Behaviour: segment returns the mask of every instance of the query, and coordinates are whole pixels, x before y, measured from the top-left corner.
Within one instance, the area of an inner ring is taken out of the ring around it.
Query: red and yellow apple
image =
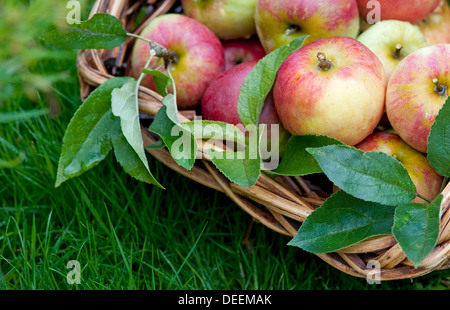
[[[326,135],[337,139],[348,145],[354,145],[360,142],[373,132],[383,116],[386,85],[386,77],[382,63],[374,53],[357,40],[347,37],[335,37],[322,39],[309,44],[294,52],[280,66],[274,88],[274,98],[275,106],[283,126],[293,135]]]
[[[363,19],[366,20],[368,16],[374,9],[379,8],[380,10],[380,16],[381,20],[396,20],[407,21],[412,23],[416,23],[424,19],[435,10],[438,5],[440,0],[395,0],[397,1],[389,0],[379,0],[375,1],[371,0],[357,0],[359,11]],[[374,1],[380,5],[373,6]]]
[[[425,153],[427,152],[427,142],[431,127],[434,122],[436,116],[448,97],[448,88],[450,85],[450,44],[435,44],[421,49],[407,56],[397,67],[393,73],[387,87],[386,100],[386,110],[389,121],[393,128],[406,143],[418,150]]]
[[[392,73],[400,62],[402,60],[408,55],[419,49],[428,46],[424,36],[418,27],[408,22],[393,20],[385,20],[375,24],[360,35],[357,39],[375,53],[381,61],[385,69],[387,81],[389,80]]]
[[[255,14],[256,0],[182,0],[181,2],[185,14],[205,25],[210,29],[221,39],[226,40],[244,38],[248,38],[256,33],[254,17]]]
[[[362,142],[355,147],[366,152],[372,151],[385,153],[396,158],[399,162],[403,164],[416,187],[417,193],[431,200],[432,200],[439,194],[443,180],[432,167],[425,155],[412,148],[397,135],[392,133],[382,132],[378,132],[369,136]],[[426,201],[418,197],[413,200],[413,202],[424,203]]]
[[[429,45],[440,44],[450,44],[450,6],[445,0],[441,0],[441,2],[438,8],[424,20],[418,23],[420,29],[424,35],[426,40]]]
[[[241,63],[251,61],[259,60],[265,56],[266,54],[261,44],[257,38],[252,38],[250,39],[240,39],[224,41],[223,45],[225,57],[225,71]]]
[[[258,0],[256,7],[255,20],[257,32],[261,42],[267,53],[275,49],[290,42],[297,37],[304,35],[309,35],[305,44],[327,37],[347,36],[355,39],[358,34],[360,25],[357,5],[355,0],[326,0],[322,1],[310,0],[305,0],[301,1],[295,0],[276,1],[270,0]]]
[[[191,18],[178,14],[165,14],[154,19],[150,22],[140,35],[145,38],[154,42],[176,53],[176,60],[169,68],[175,82],[177,93],[177,104],[180,109],[193,109],[200,105],[203,94],[210,83],[214,78],[224,70],[224,53],[222,43],[207,27]],[[132,73],[135,78],[139,77],[150,55],[149,53],[150,47],[149,43],[142,40],[137,40],[132,52],[131,59]],[[142,85],[154,90],[156,90],[152,75],[147,75],[142,81]],[[156,60],[156,59],[149,65],[153,65]],[[164,67],[160,70],[164,71]]]

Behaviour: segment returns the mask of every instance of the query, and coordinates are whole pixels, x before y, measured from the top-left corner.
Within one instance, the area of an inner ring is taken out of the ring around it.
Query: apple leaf
[[[315,158],[326,175],[334,184],[351,195],[364,200],[394,206],[405,203],[408,203],[417,196],[417,191],[405,167],[396,159],[382,152],[364,152],[349,146],[339,145],[331,145],[318,148],[306,149]]]
[[[153,149],[160,149],[165,147],[167,145],[165,145],[163,140],[161,139],[155,142],[150,145],[146,146],[146,148]]]
[[[427,157],[430,163],[439,175],[446,177],[450,177],[450,96],[437,115],[431,129],[428,139],[428,153]]]
[[[157,185],[162,188],[164,187],[159,183],[141,160],[137,154],[128,142],[122,132],[120,122],[117,117],[111,132],[111,138],[115,157],[117,161],[121,166],[125,172],[131,176],[139,181]]]
[[[261,173],[261,164],[262,164],[259,145],[260,137],[263,131],[264,126],[260,126],[255,129],[250,131],[249,136],[244,147],[234,151],[217,151],[212,149],[208,149],[207,152],[212,162],[230,181],[247,188],[251,187],[255,185]]]
[[[37,39],[43,43],[54,47],[66,49],[110,49],[118,46],[125,42],[128,38],[127,33],[122,24],[118,19],[111,15],[106,13],[97,13],[88,20],[78,23],[70,24],[60,27],[53,25],[41,33]]]
[[[273,173],[278,175],[299,176],[323,172],[319,165],[313,156],[305,150],[308,148],[316,148],[335,144],[342,145],[343,143],[336,139],[325,136],[303,135],[305,136],[291,136],[288,141],[279,165],[276,169],[271,171]]]
[[[242,123],[246,126],[251,124],[256,125],[258,124],[259,118],[265,99],[273,87],[277,72],[284,60],[294,51],[302,47],[304,40],[309,36],[302,36],[295,39],[288,44],[280,47],[262,58],[246,77],[242,86],[238,102],[238,112]]]
[[[383,205],[377,203],[365,201],[354,197],[342,191],[338,191],[327,199],[321,206],[309,215],[301,226],[297,235],[287,245],[300,247],[304,250],[315,254],[328,253],[340,250],[347,247],[374,236],[391,234],[394,219],[395,207]]]
[[[198,148],[196,140],[194,136],[190,130],[183,127],[181,123],[177,124],[168,117],[167,106],[163,105],[158,112],[149,128],[149,130],[159,135],[170,152],[172,157],[179,165],[188,170],[192,169],[196,158]]]
[[[166,107],[165,112],[168,118],[169,119],[170,119],[172,123],[179,125],[181,125],[181,122],[179,118],[176,97],[172,94],[167,94],[162,100],[162,104]]]
[[[112,91],[111,99],[112,113],[116,116],[120,118],[121,129],[124,136],[147,170],[149,174],[151,174],[143,144],[143,142],[140,124],[138,106],[138,101],[136,91],[137,85],[137,81],[133,79],[129,79],[121,88],[117,88]],[[154,184],[160,187],[162,187],[159,183],[155,182]]]
[[[153,76],[153,81],[156,87],[158,93],[164,97],[168,95],[167,87],[172,84],[172,79],[168,76],[160,71],[155,69],[149,69],[145,68],[141,70],[142,73],[149,74]]]
[[[115,88],[120,87],[132,79],[131,78],[117,77],[108,80],[94,90],[74,114],[67,127],[62,143],[63,143],[59,160],[55,188],[68,179],[78,176],[95,166],[105,158],[111,149],[110,131],[114,123],[114,116],[111,110],[111,94]]]
[[[403,251],[416,267],[420,264],[435,247],[439,236],[441,214],[443,195],[439,194],[431,203],[427,204],[410,203],[399,205],[396,209],[393,228],[392,231],[396,239],[399,243]]]
[[[249,158],[245,156],[240,157],[238,152],[222,152],[211,149],[208,149],[207,152],[210,157],[212,162],[230,181],[247,188],[254,186],[259,178],[261,171],[260,167],[261,163],[260,158]]]

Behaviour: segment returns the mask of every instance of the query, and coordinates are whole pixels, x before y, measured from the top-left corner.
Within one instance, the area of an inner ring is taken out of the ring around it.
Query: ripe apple
[[[276,1],[270,0],[258,0],[256,7],[255,20],[257,32],[262,44],[268,53],[275,49],[290,42],[297,37],[307,34],[309,36],[305,42],[307,44],[322,38],[329,37],[345,36],[356,38],[358,34],[360,25],[357,5],[355,0],[326,0],[322,1],[310,0],[305,0],[301,1],[295,0]]]
[[[381,61],[385,69],[387,81],[389,80],[392,73],[396,67],[406,56],[419,49],[428,46],[424,36],[418,27],[408,22],[393,20],[385,20],[375,24],[360,35],[357,39],[375,53]]]
[[[396,158],[407,169],[408,173],[416,187],[417,192],[432,201],[440,192],[440,190],[443,180],[443,178],[437,174],[430,164],[425,155],[412,148],[397,135],[393,133],[382,132],[378,132],[369,136],[362,142],[355,147],[366,152],[372,151],[385,153]],[[413,202],[424,203],[426,202],[422,199],[418,197],[413,200]]]
[[[418,150],[425,153],[427,152],[427,142],[431,127],[437,114],[445,102],[448,96],[447,90],[450,85],[450,44],[435,44],[421,49],[407,56],[397,67],[393,73],[387,87],[386,100],[386,110],[389,121],[393,128],[406,143]]]
[[[357,0],[359,11],[363,19],[365,19],[376,9],[373,5],[374,2],[378,3],[379,10],[381,20],[396,20],[407,21],[412,23],[416,23],[424,19],[435,10],[438,5],[440,0],[398,0],[394,1],[390,0],[380,0],[376,1],[368,0]]]
[[[256,3],[257,0],[182,0],[181,2],[185,14],[205,25],[210,29],[221,39],[226,40],[251,37],[256,31],[254,18]]]
[[[355,145],[370,135],[377,126],[383,114],[386,85],[386,77],[382,63],[374,53],[357,40],[348,37],[323,38],[305,46],[291,54],[280,66],[274,88],[274,96],[275,106],[283,126],[293,135],[326,135],[337,139],[348,145]]]
[[[218,75],[211,83],[207,89],[202,99],[202,116],[204,120],[220,121],[236,125],[242,125],[238,111],[238,101],[241,88],[246,77],[255,66],[258,61],[249,61],[238,65]],[[268,140],[271,139],[271,125],[279,125],[279,140],[284,141],[289,137],[289,133],[282,126],[274,105],[272,93],[269,93],[266,99],[260,115],[259,124],[266,124],[267,136]]]
[[[437,9],[425,19],[417,24],[424,35],[426,40],[429,45],[440,44],[450,44],[450,6],[445,0],[441,0],[441,2]]]
[[[224,41],[223,45],[225,57],[225,71],[239,64],[244,62],[258,60],[264,57],[266,54],[261,44],[258,39],[254,37],[250,39],[240,39]]]
[[[218,38],[205,26],[191,18],[178,14],[166,14],[158,17],[150,22],[140,35],[145,38],[157,43],[176,53],[176,61],[169,67],[175,83],[177,92],[177,104],[180,109],[192,109],[199,106],[204,92],[211,81],[224,70],[224,53],[222,44]],[[149,57],[150,44],[142,40],[137,40],[133,48],[131,59],[132,73],[135,78],[138,78]],[[147,75],[142,81],[142,85],[154,90],[156,90],[152,75]]]

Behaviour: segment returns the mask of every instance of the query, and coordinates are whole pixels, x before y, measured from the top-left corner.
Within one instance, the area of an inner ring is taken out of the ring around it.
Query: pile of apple
[[[322,0],[181,0],[184,14],[166,14],[154,19],[140,35],[175,52],[176,60],[170,68],[177,90],[177,102],[179,109],[197,109],[205,120],[221,121],[237,125],[241,123],[237,109],[240,90],[246,76],[266,54],[302,35],[309,35],[303,47],[290,55],[281,65],[272,91],[267,98],[260,119],[263,124],[280,124],[282,129],[292,135],[326,135],[365,151],[380,151],[396,157],[407,169],[420,194],[432,200],[439,192],[443,180],[430,165],[426,157],[428,136],[435,117],[447,99],[450,82],[450,8],[446,1],[432,0]],[[134,47],[131,60],[133,74],[138,77],[148,58],[150,45],[139,40]],[[367,23],[368,17],[377,13],[376,8],[382,20],[374,24]],[[141,83],[152,89],[156,89],[150,74]]]

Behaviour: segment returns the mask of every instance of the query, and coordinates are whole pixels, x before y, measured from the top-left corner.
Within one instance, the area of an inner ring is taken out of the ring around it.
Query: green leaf
[[[212,162],[217,168],[220,171],[231,181],[241,186],[249,188],[255,185],[261,173],[261,157],[259,147],[259,139],[264,127],[262,126],[249,133],[250,137],[243,148],[236,151],[217,151],[212,149],[208,149],[207,152]]]
[[[97,13],[89,20],[60,27],[54,25],[45,30],[37,39],[43,42],[43,43],[54,47],[68,49],[110,49],[118,46],[125,42],[128,38],[127,33],[120,21],[112,15],[105,13]]]
[[[115,123],[111,131],[112,141],[115,157],[118,162],[124,170],[127,173],[131,176],[140,181],[159,186],[160,188],[164,188],[155,178],[128,142],[124,135],[123,135],[119,119],[117,117]]]
[[[112,111],[114,115],[120,118],[120,122],[123,135],[140,160],[147,170],[148,174],[151,174],[143,144],[140,122],[139,118],[138,101],[136,92],[137,84],[137,80],[131,79],[120,88],[113,89],[111,99]],[[162,186],[158,183],[155,183],[155,185]]]
[[[260,60],[247,76],[242,86],[238,102],[238,112],[242,123],[246,126],[250,124],[257,125],[259,120],[259,118],[265,99],[271,90],[276,77],[277,71],[285,59],[293,52],[301,47],[308,36],[302,36],[295,39],[288,44],[278,48],[270,53]]]
[[[305,150],[308,148],[316,148],[331,145],[342,145],[343,143],[336,139],[324,136],[303,135],[305,136],[291,136],[288,141],[279,165],[272,173],[279,175],[297,176],[301,176],[310,174],[323,172],[319,165],[313,156]]]
[[[108,80],[94,90],[76,112],[69,123],[64,136],[58,167],[55,187],[57,187],[66,180],[80,175],[95,166],[105,158],[111,149],[110,131],[114,123],[114,117],[111,110],[111,94],[114,89],[121,86],[132,78],[117,77]]]
[[[163,105],[155,116],[154,120],[150,126],[149,130],[159,135],[167,147],[173,158],[179,165],[188,170],[192,169],[195,162],[198,148],[196,140],[193,134],[187,129],[180,124],[175,123],[172,119],[169,118],[167,111],[167,106]]]
[[[150,145],[146,146],[146,148],[153,149],[160,149],[165,147],[165,145],[162,139],[159,140]]]
[[[401,205],[396,208],[393,230],[394,236],[399,243],[403,251],[416,267],[422,262],[435,247],[439,236],[441,211],[443,196],[444,195],[440,194],[429,204],[410,203]]]
[[[417,191],[405,167],[396,159],[382,152],[364,152],[351,147],[340,145],[332,145],[324,147],[306,150],[313,155],[328,178],[337,186],[348,193],[358,198],[368,201],[395,206],[399,204],[408,203],[417,196]]]
[[[439,175],[446,177],[450,177],[450,96],[437,115],[431,129],[428,139],[428,153],[427,157],[430,163]]]
[[[167,89],[172,83],[172,79],[168,76],[158,70],[152,69],[147,69],[145,68],[141,70],[142,73],[149,74],[153,76],[153,82],[154,82],[157,89],[157,92],[164,97],[168,95],[168,93]]]
[[[374,236],[391,234],[394,219],[395,207],[383,205],[372,202],[368,202],[354,197],[342,191],[338,191],[327,199],[322,206],[317,209],[309,215],[301,226],[297,235],[287,245],[296,246],[306,251],[316,254],[334,252],[342,249]]]
[[[181,122],[179,118],[176,97],[172,94],[168,94],[162,99],[162,103],[166,108],[165,113],[169,119],[170,119],[173,124],[181,125]]]
[[[260,166],[262,161],[258,158],[250,159],[252,158],[245,158],[245,156],[240,157],[238,153],[234,152],[220,152],[209,148],[207,152],[210,157],[214,165],[232,182],[244,187],[249,188],[255,185],[260,175],[261,171]]]

